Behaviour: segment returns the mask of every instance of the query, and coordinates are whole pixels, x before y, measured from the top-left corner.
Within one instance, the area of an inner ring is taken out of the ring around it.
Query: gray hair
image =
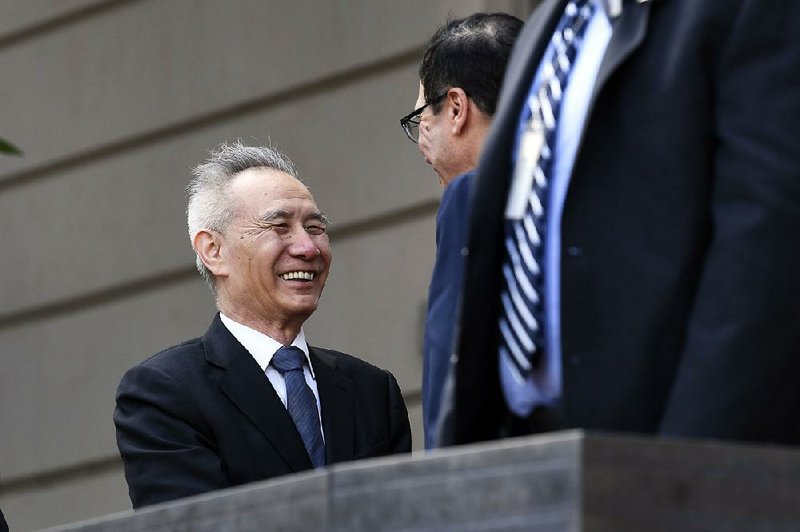
[[[286,156],[273,147],[255,146],[245,146],[238,140],[232,143],[223,143],[209,151],[209,157],[202,163],[193,168],[191,172],[193,177],[187,187],[188,204],[187,211],[187,219],[190,241],[203,229],[223,232],[234,216],[227,186],[236,175],[250,168],[264,167],[280,171],[299,179],[297,171],[292,161]],[[206,267],[196,252],[196,267],[214,294],[215,288],[213,275]]]

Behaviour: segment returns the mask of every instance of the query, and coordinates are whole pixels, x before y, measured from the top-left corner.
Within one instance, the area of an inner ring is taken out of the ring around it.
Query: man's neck
[[[228,318],[268,336],[286,346],[291,345],[299,333],[304,320],[272,320],[251,314],[253,313],[239,311],[233,308],[226,308],[222,305],[218,305],[219,310],[227,316]]]
[[[472,119],[455,145],[457,151],[454,153],[452,165],[448,169],[448,175],[440,175],[440,184],[444,188],[457,177],[476,168],[485,139],[491,124],[491,117],[479,111],[476,105],[472,103],[473,108]]]

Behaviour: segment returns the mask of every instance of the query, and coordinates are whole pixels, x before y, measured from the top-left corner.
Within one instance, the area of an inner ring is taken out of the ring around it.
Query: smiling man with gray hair
[[[188,227],[198,269],[211,288],[219,311],[205,335],[164,350],[127,372],[120,383],[114,416],[118,443],[134,508],[204,492],[350,460],[411,451],[411,436],[407,412],[398,384],[391,374],[347,354],[308,345],[301,325],[316,309],[329,272],[332,257],[327,232],[327,221],[289,159],[273,148],[245,146],[240,143],[219,145],[194,171],[188,190]]]

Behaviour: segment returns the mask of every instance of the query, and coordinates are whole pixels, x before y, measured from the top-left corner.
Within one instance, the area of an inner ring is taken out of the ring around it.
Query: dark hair
[[[450,20],[436,31],[429,41],[419,68],[419,76],[424,89],[425,99],[428,103],[451,87],[458,87],[464,90],[482,112],[494,115],[503,78],[512,47],[523,25],[520,19],[504,13],[477,13],[462,19]],[[440,112],[441,104],[432,105],[434,113]]]

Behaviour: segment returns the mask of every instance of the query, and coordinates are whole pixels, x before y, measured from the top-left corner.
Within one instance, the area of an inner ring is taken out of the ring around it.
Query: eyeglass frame
[[[418,128],[421,121],[414,122],[413,119],[420,117],[423,111],[430,106],[438,104],[449,92],[445,91],[428,102],[424,105],[416,109],[407,115],[400,119],[400,124],[404,132],[410,141],[417,144],[418,140],[414,138],[410,124],[412,124]]]

